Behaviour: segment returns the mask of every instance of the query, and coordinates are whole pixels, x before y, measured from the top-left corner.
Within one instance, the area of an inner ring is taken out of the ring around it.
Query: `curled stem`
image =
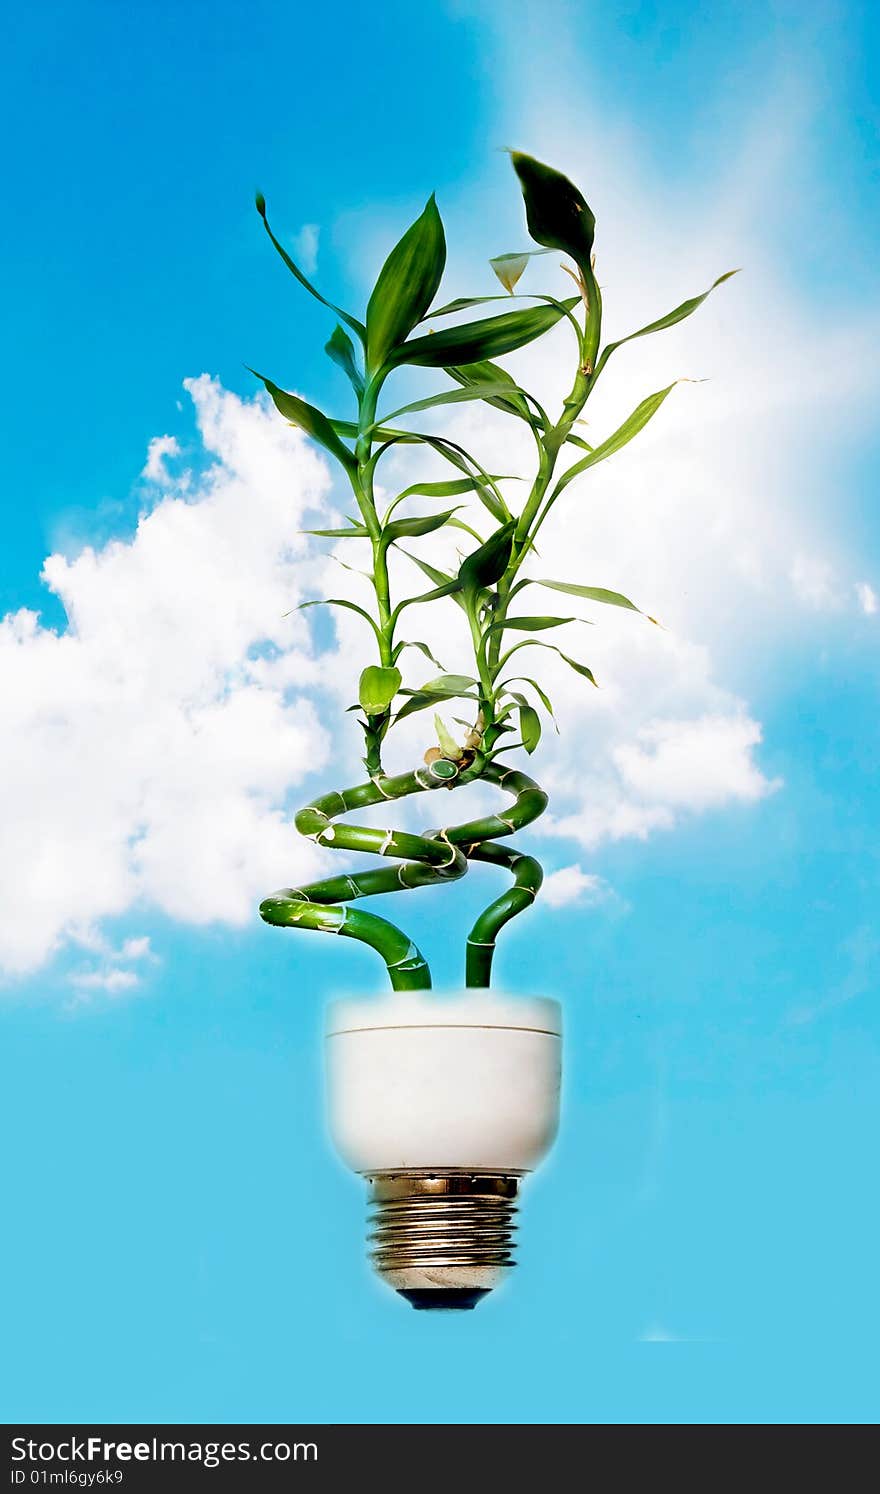
[[[431,985],[430,969],[423,955],[411,939],[387,919],[345,905],[362,897],[435,884],[465,875],[469,859],[504,866],[514,873],[515,885],[488,906],[476,921],[468,941],[466,980],[469,986],[488,986],[497,933],[509,920],[531,904],[542,880],[541,868],[535,860],[497,843],[497,838],[511,835],[542,813],[548,798],[535,782],[520,771],[487,764],[479,775],[515,796],[506,814],[493,814],[423,835],[334,823],[339,816],[353,810],[445,786],[454,787],[466,780],[459,764],[442,757],[427,767],[392,778],[381,773],[362,784],[321,796],[297,814],[295,822],[301,833],[321,845],[403,859],[395,868],[379,867],[331,877],[299,888],[285,888],[262,901],[259,914],[269,924],[338,934],[360,940],[382,955],[394,990],[428,989]]]

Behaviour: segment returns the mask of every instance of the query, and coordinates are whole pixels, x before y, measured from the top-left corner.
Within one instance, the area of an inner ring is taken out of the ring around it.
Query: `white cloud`
[[[122,991],[132,989],[138,985],[139,977],[133,972],[120,969],[113,969],[108,971],[95,971],[77,972],[70,977],[70,984],[79,990],[85,992],[101,991],[114,995]]]
[[[599,875],[584,872],[579,864],[572,864],[555,870],[545,877],[541,890],[541,901],[554,909],[577,903],[593,906],[606,901],[613,896],[613,892]]]
[[[74,1005],[82,1005],[87,999],[87,993],[101,991],[114,994],[137,987],[140,983],[140,975],[126,967],[140,961],[157,963],[149,936],[136,936],[125,938],[119,947],[115,947],[99,928],[92,925],[67,929],[67,939],[72,946],[83,950],[99,960],[100,964],[70,969],[66,982],[79,993]]]
[[[282,868],[315,864],[314,848],[300,842],[282,808],[287,791],[327,756],[327,738],[311,702],[294,688],[298,672],[311,679],[315,665],[303,615],[285,617],[314,573],[298,530],[305,508],[324,505],[328,484],[325,467],[304,441],[260,403],[243,402],[205,377],[189,382],[210,466],[193,484],[189,499],[161,492],[131,540],[83,550],[75,559],[54,553],[45,563],[43,579],[65,606],[70,625],[62,634],[42,626],[36,614],[24,609],[0,621],[0,734],[4,743],[0,790],[0,820],[4,826],[0,892],[5,914],[0,932],[0,966],[10,973],[31,971],[70,936],[84,944],[83,929],[135,907],[153,907],[190,922],[247,921],[259,896],[283,879]],[[123,958],[142,957],[146,947],[136,941]]]
[[[175,437],[167,434],[162,436],[156,437],[149,442],[147,460],[141,474],[146,479],[153,482],[160,483],[168,480],[168,472],[166,464],[166,458],[180,455],[180,448],[179,443]]]
[[[864,614],[870,616],[876,615],[880,607],[880,599],[872,586],[865,582],[856,583],[856,592],[859,605]]]
[[[149,957],[151,953],[151,942],[148,936],[139,936],[124,940],[119,953],[119,958],[123,960],[137,960]]]

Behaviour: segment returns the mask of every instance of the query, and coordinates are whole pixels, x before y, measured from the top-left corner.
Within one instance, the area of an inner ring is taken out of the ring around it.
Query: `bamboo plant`
[[[358,613],[376,654],[360,675],[357,707],[365,746],[365,781],[321,795],[295,815],[297,830],[320,845],[375,854],[396,862],[276,892],[261,903],[260,914],[269,924],[341,934],[369,945],[383,958],[394,990],[430,988],[430,967],[414,942],[391,921],[351,905],[366,897],[443,883],[464,876],[471,861],[487,862],[511,875],[514,882],[482,911],[466,941],[466,984],[488,987],[497,935],[508,921],[531,906],[542,882],[537,859],[518,850],[511,839],[544,811],[548,798],[536,781],[505,759],[515,749],[534,754],[551,704],[538,678],[519,674],[521,650],[552,649],[589,685],[596,685],[590,667],[539,636],[575,619],[523,611],[527,587],[638,612],[636,605],[617,591],[536,574],[536,537],[571,482],[626,446],[656,414],[675,384],[649,394],[607,438],[591,446],[575,428],[612,354],[626,342],[669,328],[690,316],[731,270],[706,291],[619,341],[602,344],[602,299],[595,273],[594,216],[580,191],[561,173],[519,152],[511,160],[523,194],[528,230],[537,248],[490,260],[503,291],[434,306],[447,258],[444,229],[434,196],[391,252],[379,274],[362,320],[331,304],[303,273],[271,230],[262,194],[255,200],[268,237],[297,282],[338,318],[325,349],[350,383],[354,418],[334,418],[258,374],[281,415],[321,445],[337,463],[352,491],[358,513],[342,528],[311,532],[369,543],[374,604],[368,608],[342,597],[325,603]],[[506,494],[506,480],[485,470],[479,459],[443,434],[416,431],[398,423],[434,407],[479,400],[529,429],[535,464],[518,504]],[[422,835],[339,822],[340,817],[368,806],[483,779],[513,798],[501,811]],[[412,609],[435,603],[457,605],[465,615],[473,652],[459,674],[440,673],[416,688],[405,686],[399,665],[403,650],[414,646],[432,658],[426,644],[408,642],[400,632]],[[539,339],[562,321],[571,330],[571,388],[553,415],[495,360]],[[411,483],[380,510],[375,489],[382,460],[400,444],[434,454],[451,468],[449,479]],[[414,770],[390,777],[383,768],[383,746],[391,728],[414,713],[432,710],[437,735]],[[396,369],[442,369],[451,382],[446,390],[380,414],[380,400]],[[558,251],[575,285],[569,299],[516,291],[531,256]],[[466,551],[454,572],[436,566],[420,542],[450,525],[460,531]],[[408,498],[449,499],[476,498],[484,513],[479,530],[461,520],[455,507],[409,516]],[[431,586],[399,597],[392,594],[388,556],[403,549]],[[435,710],[464,701],[466,734],[459,743]],[[449,324],[446,320],[490,303],[513,300],[516,307]]]

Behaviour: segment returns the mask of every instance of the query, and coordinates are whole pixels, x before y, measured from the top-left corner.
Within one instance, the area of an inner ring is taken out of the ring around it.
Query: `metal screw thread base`
[[[518,1177],[448,1171],[431,1173],[403,1172],[372,1177],[371,1261],[379,1274],[416,1307],[471,1308],[513,1265],[513,1239]]]

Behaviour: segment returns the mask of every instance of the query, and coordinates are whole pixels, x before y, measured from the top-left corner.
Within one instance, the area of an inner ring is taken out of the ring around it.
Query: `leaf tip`
[[[260,216],[265,220],[266,216],[266,203],[264,195],[258,188],[255,194],[255,206]]]

